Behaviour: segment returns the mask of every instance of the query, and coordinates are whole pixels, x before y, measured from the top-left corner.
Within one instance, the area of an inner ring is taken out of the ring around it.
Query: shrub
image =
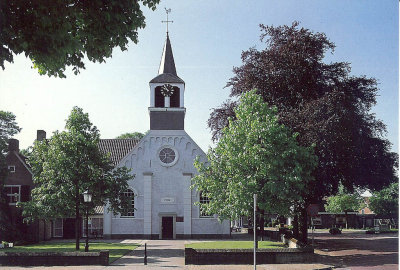
[[[334,228],[330,228],[329,233],[333,235],[340,234],[341,234],[341,230],[339,228],[335,228],[334,226]]]

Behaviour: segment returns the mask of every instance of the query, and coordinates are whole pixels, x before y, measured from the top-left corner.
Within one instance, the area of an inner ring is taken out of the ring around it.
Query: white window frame
[[[8,171],[11,173],[15,173],[16,171],[16,166],[14,165],[9,165],[8,167]]]
[[[128,193],[132,193],[133,195],[132,201],[130,202],[133,202],[133,207],[132,212],[128,212],[131,213],[133,214],[131,215],[123,215],[122,211],[120,214],[120,218],[134,218],[135,216],[135,208],[136,200],[135,202],[136,193],[134,189],[130,188],[128,188],[128,190],[124,192],[124,194]]]
[[[98,234],[98,237],[101,237],[103,234],[104,222],[103,217],[101,216],[89,216],[88,226],[89,236],[93,236],[93,230],[100,231],[101,231],[101,234]],[[93,219],[98,219],[103,221],[102,223],[101,221],[101,227],[93,227]],[[83,223],[82,221],[82,236],[85,237],[86,237],[86,221],[85,219]]]
[[[207,196],[206,198],[208,199],[207,202],[203,200],[203,203],[201,199],[202,197],[201,193],[203,192],[199,192],[199,218],[211,218],[214,216],[212,215],[208,215],[202,214],[201,207],[202,204],[209,203],[210,201],[210,200]]]
[[[20,202],[21,196],[21,185],[4,185],[4,188],[11,187],[9,188],[14,188],[18,187],[18,193],[7,193],[7,198],[10,197],[17,197],[17,202]],[[11,200],[7,200],[9,205],[16,205],[16,201],[15,203],[9,202]],[[17,194],[19,195],[14,195]]]
[[[53,225],[53,237],[58,238],[62,238],[63,236],[63,220],[62,218],[58,218],[54,220]],[[61,229],[61,235],[56,235],[56,226],[56,222],[57,220],[61,220],[61,227],[58,227],[57,228],[58,229],[62,228]]]

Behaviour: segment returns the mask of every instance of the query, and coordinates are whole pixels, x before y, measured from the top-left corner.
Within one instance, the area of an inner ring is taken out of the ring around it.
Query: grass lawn
[[[75,251],[75,242],[66,243],[66,242],[58,243],[49,243],[37,244],[22,246],[16,246],[13,248],[9,248],[1,250],[0,251],[9,252],[68,252]],[[89,243],[89,251],[94,251],[92,252],[103,250],[109,250],[109,263],[113,262],[127,253],[135,249],[140,245],[136,244],[132,244],[110,243],[99,242],[93,243]],[[84,252],[84,243],[80,243],[80,252]]]
[[[246,249],[253,248],[254,246],[254,242],[252,241],[217,241],[213,242],[201,242],[195,243],[187,244],[184,246],[188,248],[201,249]],[[258,248],[264,248],[262,249],[273,248],[283,248],[285,247],[283,243],[268,241],[259,241],[258,244]]]

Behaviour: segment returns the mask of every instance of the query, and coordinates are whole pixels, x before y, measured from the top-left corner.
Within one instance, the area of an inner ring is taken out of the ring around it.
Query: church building
[[[144,138],[139,141],[132,139],[117,139],[101,140],[99,147],[102,151],[110,153],[113,161],[117,167],[126,166],[135,177],[129,183],[130,188],[126,191],[125,195],[130,197],[134,210],[128,210],[116,216],[109,212],[105,206],[103,216],[103,238],[146,238],[159,239],[228,237],[230,233],[230,223],[226,220],[221,223],[216,216],[208,216],[201,211],[200,207],[194,204],[195,202],[208,203],[208,198],[203,196],[194,189],[190,189],[192,178],[198,173],[192,164],[198,155],[202,161],[206,161],[206,155],[202,150],[184,130],[184,124],[186,109],[184,105],[185,83],[177,74],[168,32],[161,59],[158,75],[150,81],[150,105],[148,109],[150,117],[150,129]]]

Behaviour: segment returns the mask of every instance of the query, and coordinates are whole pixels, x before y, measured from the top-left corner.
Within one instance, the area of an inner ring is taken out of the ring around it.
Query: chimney
[[[46,139],[46,132],[43,130],[37,130],[37,139],[38,141],[42,141]]]
[[[10,152],[14,151],[19,152],[19,141],[16,139],[9,139],[8,144],[8,151]]]

